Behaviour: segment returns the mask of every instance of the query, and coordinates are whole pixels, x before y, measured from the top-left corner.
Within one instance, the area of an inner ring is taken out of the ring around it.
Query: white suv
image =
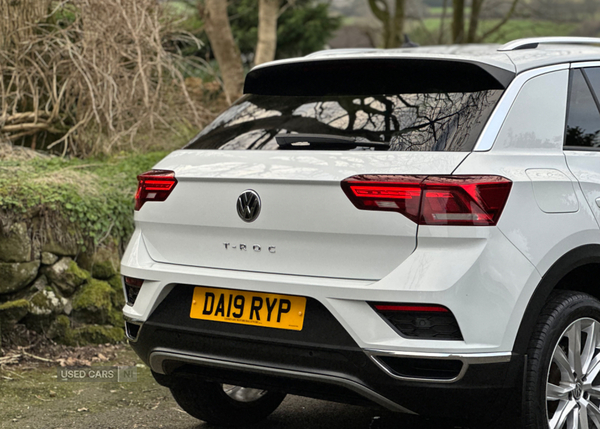
[[[217,425],[242,425],[265,419],[288,393],[354,403],[374,403],[394,411],[431,416],[461,417],[476,423],[519,413],[525,426],[536,428],[600,428],[600,195],[600,48],[600,39],[574,38],[521,39],[504,45],[433,47],[392,50],[329,51],[255,67],[246,78],[245,95],[182,149],[171,154],[139,178],[135,216],[136,228],[123,259],[126,329],[132,347],[151,368],[158,382],[169,387],[178,403],[193,416]]]

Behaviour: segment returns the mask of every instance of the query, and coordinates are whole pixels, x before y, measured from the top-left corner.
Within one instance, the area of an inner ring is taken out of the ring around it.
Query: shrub
[[[156,129],[168,130],[185,141],[194,130],[209,120],[211,116],[193,103],[187,92],[181,71],[183,56],[165,49],[171,39],[184,37],[198,44],[196,39],[173,31],[172,21],[163,13],[163,7],[155,0],[63,0],[57,3],[46,0],[0,0],[0,139],[82,157],[114,152],[127,147],[144,147],[148,144],[138,133],[151,136]]]

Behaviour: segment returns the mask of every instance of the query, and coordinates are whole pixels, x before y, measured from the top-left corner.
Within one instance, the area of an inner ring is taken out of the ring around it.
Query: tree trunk
[[[48,14],[51,0],[0,0],[0,49],[7,49],[11,44],[16,45],[26,41],[35,33],[35,24],[43,20]]]
[[[279,0],[259,0],[259,7],[258,38],[254,64],[257,65],[274,60],[275,58],[277,39],[277,21],[279,9]]]
[[[448,0],[443,0],[442,13],[441,17],[440,24],[438,39],[437,43],[441,45],[443,42],[445,38],[445,25],[447,10],[448,4]]]
[[[453,11],[452,34],[452,43],[462,43],[464,39],[464,16],[465,0],[453,0]]]
[[[468,43],[475,43],[477,40],[477,32],[479,21],[479,17],[481,12],[482,6],[485,0],[472,0],[471,16],[470,17],[469,28],[466,41]]]
[[[403,41],[403,29],[405,14],[405,0],[394,0],[395,10],[393,11],[393,15],[387,0],[368,0],[369,5],[371,10],[377,19],[382,22],[383,30],[383,48],[393,48],[401,46]]]
[[[398,47],[402,45],[403,41],[403,32],[405,13],[405,0],[395,0],[395,11],[393,20],[392,24],[393,30],[393,38],[392,47]]]
[[[368,0],[369,7],[376,18],[382,23],[383,29],[383,47],[388,48],[389,41],[390,37],[390,15],[388,6],[386,0]]]
[[[241,59],[239,49],[234,41],[227,13],[227,1],[219,0],[200,0],[197,5],[200,16],[203,20],[205,29],[213,51],[219,65],[223,81],[225,92],[228,102],[232,102],[241,96],[243,88],[244,77]]]

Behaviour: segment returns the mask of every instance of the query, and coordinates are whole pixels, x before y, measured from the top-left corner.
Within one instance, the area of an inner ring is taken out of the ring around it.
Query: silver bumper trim
[[[364,351],[370,359],[381,369],[388,375],[397,379],[409,381],[441,383],[453,383],[458,381],[464,377],[469,365],[500,363],[510,362],[513,353],[507,352],[477,353],[454,354],[456,353],[431,353],[409,352],[369,349],[368,349]],[[440,360],[457,360],[462,362],[462,367],[459,373],[456,377],[449,379],[441,379],[422,377],[415,377],[405,376],[395,373],[377,357],[379,356]]]
[[[183,353],[179,351],[170,349],[157,348],[150,353],[149,362],[151,369],[156,372],[161,374],[165,374],[163,364],[166,361],[173,361],[227,369],[244,370],[259,374],[266,374],[281,375],[298,379],[325,382],[334,385],[341,386],[353,391],[370,400],[392,411],[410,414],[416,414],[416,413],[401,406],[357,382],[341,377],[277,368],[268,367],[257,365],[235,362],[194,354]]]
[[[140,333],[143,326],[144,322],[140,320],[128,317],[129,316],[124,316],[124,322],[132,324],[139,326],[138,333],[136,337],[133,337],[128,330],[126,325],[124,326],[125,334],[126,338],[131,342],[137,342]]]

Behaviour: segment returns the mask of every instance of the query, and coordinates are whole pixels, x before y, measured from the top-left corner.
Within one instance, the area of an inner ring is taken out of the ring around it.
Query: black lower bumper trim
[[[392,376],[375,363],[353,340],[334,317],[318,301],[308,300],[304,329],[298,332],[189,319],[191,289],[178,286],[157,308],[139,331],[138,340],[130,344],[139,356],[153,369],[158,382],[167,386],[178,377],[192,377],[249,387],[279,390],[299,395],[350,403],[375,403],[396,411],[410,411],[420,415],[464,419],[481,422],[494,420],[504,412],[508,399],[520,394],[524,357],[515,355],[507,362],[469,364],[461,378],[453,382],[441,382],[404,379]]]

